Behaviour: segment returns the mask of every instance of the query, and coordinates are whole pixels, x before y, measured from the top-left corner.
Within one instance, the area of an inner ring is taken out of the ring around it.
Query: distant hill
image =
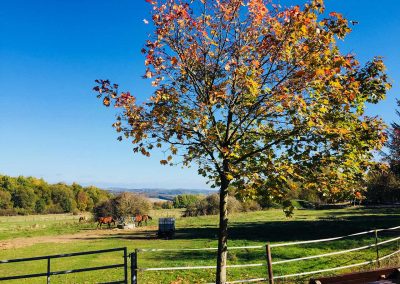
[[[216,192],[216,190],[200,189],[169,189],[147,188],[134,189],[117,187],[112,187],[106,189],[110,191],[111,192],[115,193],[126,192],[132,192],[146,195],[150,198],[155,198],[165,200],[172,200],[175,196],[183,194],[191,194],[208,195]]]

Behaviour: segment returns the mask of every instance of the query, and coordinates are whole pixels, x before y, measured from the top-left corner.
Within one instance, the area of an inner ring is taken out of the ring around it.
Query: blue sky
[[[149,18],[149,5],[143,0],[77,0],[61,1],[39,0],[34,1],[10,0],[0,0],[0,173],[10,175],[30,175],[44,178],[51,182],[76,182],[106,186],[181,188],[207,188],[204,179],[198,176],[195,168],[166,167],[159,164],[162,153],[157,153],[150,159],[132,153],[129,143],[119,143],[111,126],[114,121],[114,113],[102,107],[91,91],[94,79],[107,78],[120,84],[121,88],[143,98],[150,94],[151,88],[148,81],[141,79],[144,69],[143,58],[139,51],[152,29],[142,21]],[[384,56],[394,86],[386,100],[377,105],[368,107],[368,115],[381,115],[388,124],[397,119],[395,115],[395,97],[399,98],[400,58],[400,17],[398,13],[400,6],[398,0],[326,0],[327,10],[342,12],[347,18],[359,21],[352,34],[341,45],[343,50],[356,53],[360,61],[364,62],[376,55]]]

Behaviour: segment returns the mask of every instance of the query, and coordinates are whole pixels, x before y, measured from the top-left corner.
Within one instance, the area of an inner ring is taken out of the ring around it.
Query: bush
[[[258,211],[262,210],[261,206],[260,205],[257,201],[253,200],[249,200],[242,203],[242,211],[245,212]]]
[[[208,196],[201,200],[199,200],[195,203],[188,205],[185,212],[183,216],[186,217],[196,216],[209,215],[215,215],[219,214],[219,194],[213,194]],[[242,206],[240,202],[233,196],[228,196],[228,213],[240,212],[242,210]]]
[[[188,207],[188,206],[196,203],[201,198],[199,195],[187,194],[181,194],[183,195],[178,195],[173,198],[173,207],[176,208],[184,208]]]
[[[94,208],[93,212],[96,219],[102,217],[111,216],[116,219],[123,218],[137,214],[147,214],[152,207],[151,203],[148,198],[142,195],[124,192],[108,200],[104,201]]]
[[[59,214],[64,212],[65,211],[61,208],[60,204],[50,204],[46,209],[46,211],[45,212],[49,214]]]
[[[295,209],[314,209],[316,208],[315,204],[305,200],[291,200],[291,202]]]
[[[113,200],[111,199],[104,201],[94,207],[93,212],[93,214],[96,221],[99,217],[113,216],[112,217],[116,218],[116,209],[113,203]]]
[[[15,211],[17,215],[27,216],[28,215],[32,212],[31,211],[24,208],[14,208]]]
[[[7,209],[0,209],[0,216],[12,216],[17,215],[17,213],[14,208],[9,208]]]
[[[153,202],[153,209],[158,210],[162,209],[163,203],[164,203],[166,202],[158,201],[157,202]]]
[[[173,203],[172,201],[166,201],[168,202],[164,202],[161,207],[163,208],[161,209],[172,209],[174,208]]]
[[[148,198],[142,195],[138,194],[129,193],[125,192],[117,196],[113,200],[114,205],[116,208],[116,217],[124,217],[133,215],[138,214],[147,214],[152,207],[150,202]]]
[[[266,195],[261,195],[257,200],[258,204],[264,209],[272,209],[270,208],[278,209],[282,208],[282,205],[278,203],[278,201],[271,198],[270,196]]]

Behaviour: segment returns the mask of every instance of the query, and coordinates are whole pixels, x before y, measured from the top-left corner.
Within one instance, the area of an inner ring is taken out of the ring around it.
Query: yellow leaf
[[[232,180],[233,180],[234,177],[230,174],[226,174],[228,175],[226,176],[229,181]]]

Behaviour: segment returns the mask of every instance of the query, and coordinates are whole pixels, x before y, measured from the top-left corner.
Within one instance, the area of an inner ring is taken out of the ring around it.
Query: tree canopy
[[[345,190],[352,190],[364,175],[372,161],[372,150],[381,148],[386,139],[383,121],[376,117],[369,117],[364,114],[366,104],[379,102],[390,87],[382,59],[377,57],[364,64],[359,63],[354,54],[340,52],[337,41],[344,39],[351,30],[348,21],[338,12],[325,13],[323,0],[312,0],[301,6],[284,7],[267,0],[145,0],[151,4],[154,33],[143,48],[146,69],[143,77],[152,81],[154,92],[147,101],[141,102],[129,92],[120,92],[118,85],[106,80],[98,80],[94,89],[107,107],[113,105],[122,111],[113,126],[124,137],[132,140],[134,151],[149,157],[154,147],[170,153],[160,164],[197,164],[199,173],[207,178],[211,185],[220,188],[220,228],[217,283],[226,283],[225,274],[227,234],[227,204],[229,187],[234,186],[237,194],[246,199],[261,194],[280,199],[296,185],[333,194]]]

